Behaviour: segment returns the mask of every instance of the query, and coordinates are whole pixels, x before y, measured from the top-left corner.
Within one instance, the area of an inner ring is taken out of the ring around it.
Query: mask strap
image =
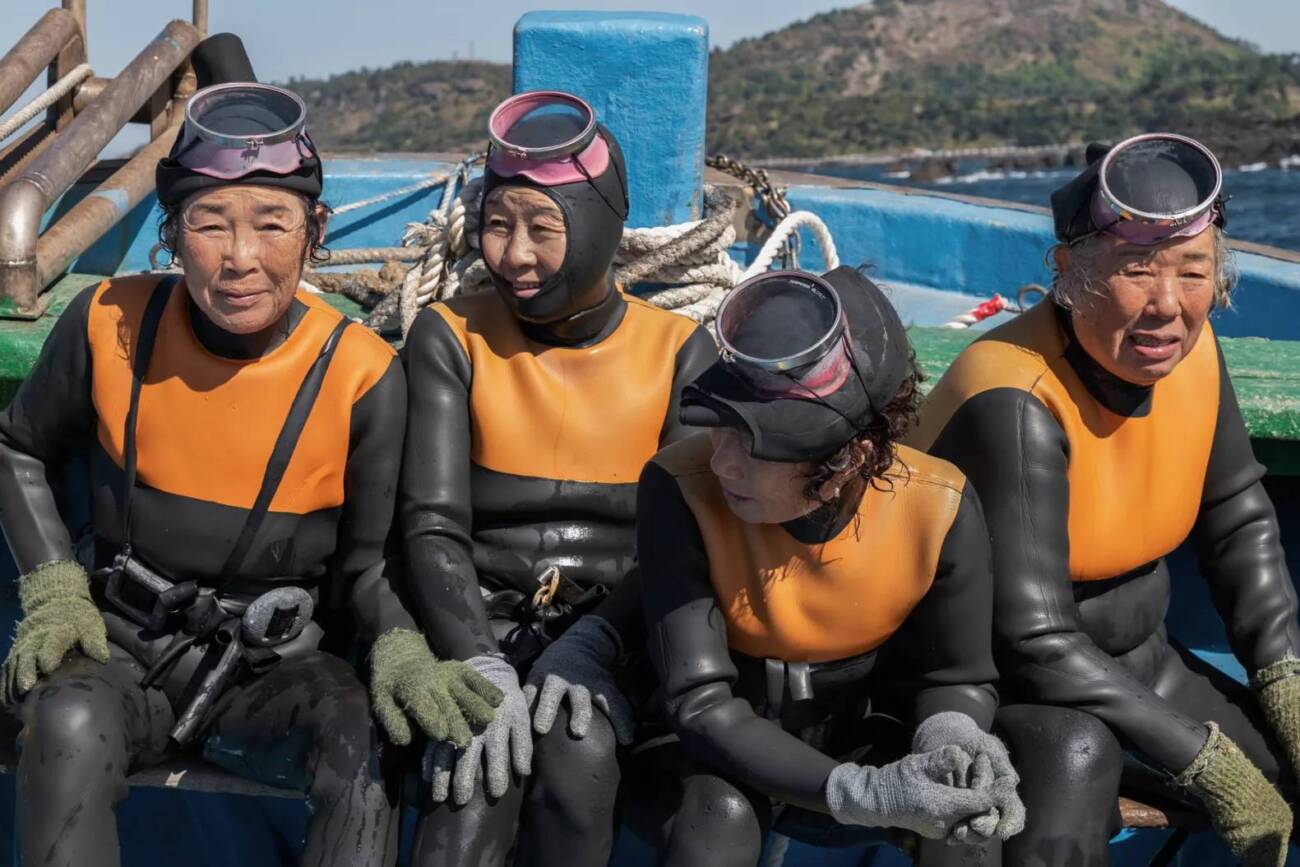
[[[620,213],[595,183],[595,181],[577,155],[572,158],[575,165],[592,188],[612,212],[622,221],[626,221],[629,213],[627,209]],[[615,170],[618,175],[624,191],[626,191],[626,182],[617,166],[617,161],[611,157],[611,161],[615,166]]]

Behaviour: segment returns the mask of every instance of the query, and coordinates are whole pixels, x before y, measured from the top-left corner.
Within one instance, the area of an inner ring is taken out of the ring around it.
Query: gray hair
[[[1101,235],[1093,235],[1070,244],[1056,244],[1047,253],[1048,264],[1053,270],[1050,295],[1057,304],[1066,309],[1071,309],[1087,295],[1104,297],[1106,290],[1105,284],[1094,276],[1096,263],[1103,249]],[[1229,246],[1221,229],[1217,226],[1212,226],[1216,267],[1214,293],[1214,307],[1221,309],[1231,309],[1231,294],[1239,279],[1235,255]],[[1062,247],[1068,248],[1071,254],[1071,266],[1067,271],[1061,272],[1056,265],[1055,252]]]

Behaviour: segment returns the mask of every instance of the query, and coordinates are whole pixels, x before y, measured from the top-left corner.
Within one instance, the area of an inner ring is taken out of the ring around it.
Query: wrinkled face
[[[539,294],[543,285],[561,270],[566,256],[567,231],[563,213],[550,197],[536,189],[514,186],[505,186],[494,189],[484,203],[482,226],[480,230],[480,245],[485,264],[502,280],[501,291],[508,293],[516,304],[529,301]]]
[[[733,513],[744,522],[755,524],[773,524],[786,522],[808,514],[821,505],[805,496],[805,489],[813,468],[810,463],[791,463],[770,461],[754,458],[750,453],[750,441],[746,434],[731,428],[710,428],[710,437],[713,450],[710,468],[720,482],[725,500]]]
[[[1151,385],[1169,374],[1193,349],[1214,302],[1217,266],[1213,231],[1205,231],[1194,237],[1174,239],[1152,247],[1134,245],[1105,234],[1100,236],[1086,266],[1100,293],[1080,292],[1071,315],[1079,343],[1095,361],[1115,376],[1134,384]],[[1057,268],[1066,274],[1071,264],[1072,250],[1057,248]]]
[[[307,215],[305,199],[289,191],[249,185],[233,185],[196,193],[182,204],[177,245],[189,293],[200,310],[217,326],[234,334],[254,334],[276,324],[288,310],[299,283],[307,250]]]

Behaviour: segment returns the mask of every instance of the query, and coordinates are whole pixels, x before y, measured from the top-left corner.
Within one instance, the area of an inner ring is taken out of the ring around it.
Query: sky
[[[512,23],[522,14],[535,9],[571,8],[679,12],[701,15],[709,22],[712,45],[724,47],[741,38],[758,35],[820,12],[854,3],[832,0],[594,0],[369,0],[210,0],[209,32],[230,30],[242,35],[261,79],[283,81],[291,77],[320,77],[363,67],[383,67],[399,61],[474,57],[507,63],[510,59]],[[117,72],[170,17],[189,18],[190,0],[87,0],[90,62],[100,76]],[[1246,39],[1271,52],[1300,52],[1300,0],[1171,0],[1171,4],[1204,20],[1227,35]],[[3,0],[5,14],[0,17],[0,51],[5,50],[46,10],[59,4],[56,0]]]

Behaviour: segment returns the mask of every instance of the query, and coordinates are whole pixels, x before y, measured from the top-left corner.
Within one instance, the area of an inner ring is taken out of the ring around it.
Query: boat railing
[[[183,100],[195,87],[187,59],[206,28],[206,0],[195,0],[195,23],[171,20],[118,75],[110,79],[86,76],[85,0],[63,0],[63,8],[49,10],[0,61],[0,112],[10,107],[45,67],[53,97],[43,121],[0,151],[0,317],[37,319],[45,308],[41,291],[91,245],[131,211],[153,189],[154,165],[170,150],[181,121]],[[149,125],[150,141],[87,195],[41,231],[44,214],[94,163],[103,149],[126,124],[135,121]]]

